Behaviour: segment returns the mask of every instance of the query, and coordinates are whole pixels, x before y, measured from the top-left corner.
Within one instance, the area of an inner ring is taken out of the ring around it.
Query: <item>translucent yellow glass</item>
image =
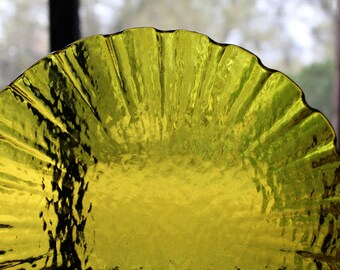
[[[155,269],[159,270],[242,269],[338,269],[340,265],[340,191],[339,158],[334,145],[334,131],[324,116],[308,107],[299,88],[283,74],[263,67],[254,55],[237,46],[218,44],[203,35],[186,31],[162,32],[149,28],[140,28],[106,36],[100,35],[81,40],[39,61],[0,93],[0,269]]]

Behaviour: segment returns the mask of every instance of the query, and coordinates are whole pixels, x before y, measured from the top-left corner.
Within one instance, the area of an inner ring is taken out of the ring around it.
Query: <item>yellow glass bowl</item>
[[[264,67],[254,55],[235,45],[217,44],[204,35],[183,30],[163,32],[150,28],[138,28],[107,36],[98,35],[75,42],[64,49],[49,55],[32,66],[0,93],[0,269],[11,269],[195,269],[337,269],[340,265],[340,241],[339,156],[334,145],[335,134],[325,117],[305,104],[302,91],[282,73]]]

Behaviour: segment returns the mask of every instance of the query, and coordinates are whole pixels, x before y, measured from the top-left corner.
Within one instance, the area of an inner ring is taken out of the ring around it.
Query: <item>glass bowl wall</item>
[[[98,35],[77,42],[40,60],[0,93],[0,268],[75,269],[338,269],[340,256],[339,245],[339,158],[334,145],[335,133],[324,116],[306,105],[302,91],[282,73],[264,67],[254,55],[235,45],[217,44],[204,35],[183,30],[164,32],[149,28],[140,28],[106,36]]]

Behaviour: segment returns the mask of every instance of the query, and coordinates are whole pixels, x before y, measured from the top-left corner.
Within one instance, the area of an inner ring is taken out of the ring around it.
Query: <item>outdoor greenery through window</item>
[[[129,27],[150,26],[163,30],[182,29],[192,30],[206,34],[216,41],[224,43],[232,43],[244,47],[257,55],[266,66],[283,72],[292,78],[303,89],[308,103],[325,114],[331,121],[336,115],[332,108],[332,89],[334,70],[335,37],[334,36],[335,16],[337,8],[335,0],[304,0],[300,1],[292,0],[256,0],[252,1],[244,0],[165,0],[161,1],[147,0],[80,0],[80,6],[79,10],[81,35],[84,37],[100,33],[107,34],[117,32]],[[48,35],[48,0],[1,0],[0,5],[0,89],[8,84],[23,71],[49,52]]]

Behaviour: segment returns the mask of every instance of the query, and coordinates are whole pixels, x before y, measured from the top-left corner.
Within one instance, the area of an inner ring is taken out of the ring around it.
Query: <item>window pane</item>
[[[24,0],[1,0],[0,3],[0,89],[7,85],[17,77],[22,72],[42,57],[47,54],[48,50],[48,0],[32,0],[28,1]]]

